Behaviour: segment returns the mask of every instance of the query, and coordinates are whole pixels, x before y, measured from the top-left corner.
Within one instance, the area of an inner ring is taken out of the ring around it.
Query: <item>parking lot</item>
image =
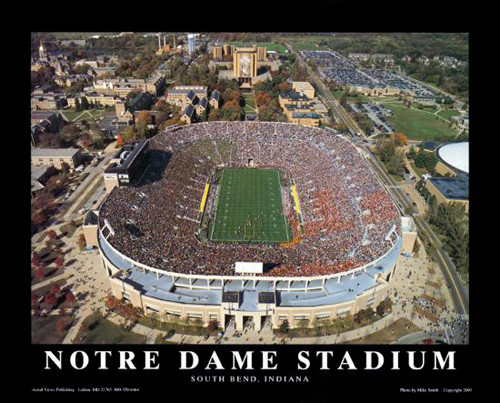
[[[350,109],[353,113],[358,113],[363,114],[371,119],[374,124],[376,131],[383,134],[390,133],[394,132],[394,128],[391,124],[387,122],[386,118],[393,115],[392,111],[383,105],[374,103],[368,103],[365,102],[361,103],[349,103],[346,108]]]
[[[388,87],[400,89],[403,93],[410,94],[414,97],[420,99],[429,99],[440,98],[436,92],[413,81],[405,77],[396,74],[389,70],[372,68],[366,69],[361,67],[353,61],[343,56],[337,52],[331,51],[304,50],[300,52],[306,61],[313,61],[318,67],[318,71],[321,78],[327,81],[332,81],[341,86],[358,87],[356,86],[375,88],[375,87],[382,88]]]

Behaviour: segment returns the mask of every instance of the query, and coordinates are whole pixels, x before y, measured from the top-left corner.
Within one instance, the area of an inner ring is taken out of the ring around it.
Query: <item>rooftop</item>
[[[451,178],[429,178],[432,184],[434,184],[439,191],[448,199],[461,200],[469,200],[469,178],[467,174],[461,173],[455,177]]]
[[[37,148],[39,149],[33,148],[31,152],[32,157],[72,157],[78,153],[81,149],[73,148],[57,148],[53,149],[41,148]]]
[[[453,143],[443,146],[438,150],[438,154],[441,159],[446,163],[452,167],[458,169],[463,172],[469,173],[469,142],[462,142],[460,143]]]

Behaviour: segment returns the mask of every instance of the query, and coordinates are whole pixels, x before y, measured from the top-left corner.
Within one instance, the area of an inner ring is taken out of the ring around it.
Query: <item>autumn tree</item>
[[[44,276],[44,275],[40,268],[35,268],[34,273],[35,277],[38,278],[43,278]]]
[[[57,237],[57,233],[53,230],[48,230],[46,234],[50,240],[55,240]]]
[[[57,304],[58,300],[56,296],[52,293],[50,293],[45,297],[43,302],[47,304],[51,307],[53,307]]]
[[[31,262],[33,267],[38,268],[40,268],[42,264],[41,260],[37,252],[33,252]]]
[[[56,267],[60,269],[64,264],[64,258],[62,256],[58,256],[55,261],[55,263]]]
[[[62,318],[58,320],[56,324],[56,331],[59,333],[63,333],[66,329],[67,325],[67,321],[63,318]]]
[[[122,147],[123,145],[123,139],[121,135],[121,133],[119,134],[118,135],[116,139],[116,143],[117,147]]]
[[[65,301],[69,303],[74,303],[76,302],[76,298],[72,291],[68,291],[65,296]]]
[[[396,143],[396,145],[401,147],[407,145],[407,136],[404,134],[400,132],[397,132],[393,134],[393,137]]]
[[[79,246],[80,250],[83,250],[85,248],[86,244],[86,242],[84,234],[82,234],[84,233],[80,234],[77,241],[77,245]]]
[[[209,333],[211,333],[216,332],[219,328],[219,324],[217,320],[210,320],[208,324],[208,329]]]
[[[54,294],[57,298],[60,295],[61,291],[61,287],[57,284],[53,284],[51,288],[50,293]]]
[[[119,304],[120,301],[114,296],[110,293],[108,293],[106,299],[106,306],[107,308],[112,310],[117,308]]]

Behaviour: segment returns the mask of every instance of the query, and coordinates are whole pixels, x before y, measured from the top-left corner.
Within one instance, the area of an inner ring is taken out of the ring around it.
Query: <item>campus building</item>
[[[292,87],[294,91],[304,94],[309,100],[313,100],[315,96],[315,90],[313,86],[308,82],[304,82],[294,81],[292,83]]]
[[[435,196],[438,204],[445,203],[456,203],[464,205],[467,213],[469,209],[469,171],[468,142],[454,143],[445,145],[439,148],[437,153],[440,160],[436,166],[436,171],[445,177],[431,177],[426,180],[425,187],[431,194]]]
[[[113,157],[104,172],[104,179],[106,190],[109,194],[113,188],[118,187],[128,186],[140,178],[144,170],[144,164],[146,153],[148,149],[148,139],[144,139],[134,143],[125,144]]]
[[[58,169],[61,169],[63,163],[67,163],[71,169],[75,169],[80,163],[82,159],[81,150],[76,148],[60,148],[54,149],[32,148],[31,153],[31,164],[37,166],[44,166],[51,165]]]

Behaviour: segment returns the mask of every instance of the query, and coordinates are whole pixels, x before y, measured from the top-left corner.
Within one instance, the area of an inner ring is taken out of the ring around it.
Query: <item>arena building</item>
[[[445,203],[456,203],[464,205],[467,213],[469,209],[469,142],[462,142],[460,143],[452,143],[441,146],[437,152],[439,160],[436,166],[436,172],[443,177],[432,177],[427,179],[425,184],[426,188],[431,194],[435,196],[438,204]]]
[[[278,328],[285,319],[291,327],[313,325],[321,320],[355,314],[361,309],[374,308],[389,295],[389,285],[404,244],[405,227],[414,236],[413,228],[406,222],[402,227],[402,218],[390,196],[380,183],[358,148],[341,135],[323,129],[278,122],[205,122],[162,132],[149,140],[148,166],[139,184],[128,187],[115,187],[104,201],[98,213],[98,245],[113,295],[165,320],[192,321],[206,325],[216,320],[223,329],[233,325],[238,330],[251,323],[257,331],[264,327]]]

